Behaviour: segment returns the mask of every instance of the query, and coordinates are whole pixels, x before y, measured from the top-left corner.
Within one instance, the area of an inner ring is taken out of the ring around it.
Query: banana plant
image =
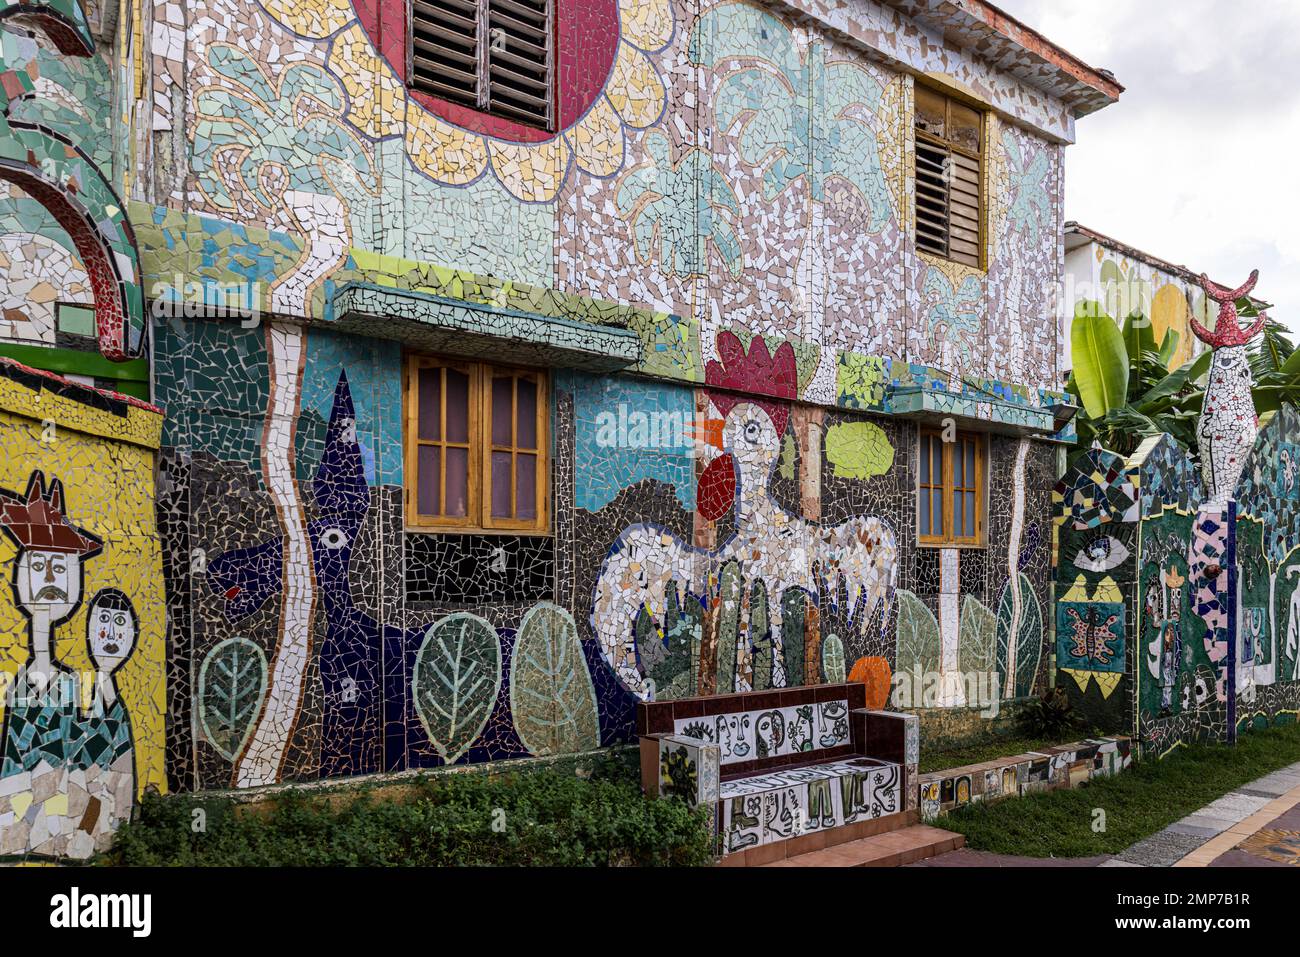
[[[1170,329],[1158,344],[1149,320],[1140,313],[1129,315],[1121,326],[1096,301],[1079,302],[1071,330],[1074,369],[1066,389],[1080,399],[1082,407],[1076,418],[1079,449],[1087,449],[1095,441],[1117,453],[1129,456],[1146,437],[1167,432],[1196,458],[1199,451],[1195,429],[1201,410],[1212,353],[1208,350],[1171,372],[1167,365],[1179,346],[1179,332]],[[1252,393],[1257,414],[1275,410],[1284,402],[1300,405],[1300,353],[1290,341],[1283,326],[1271,320],[1266,323],[1264,334],[1251,344],[1250,361],[1255,384]],[[1254,318],[1267,306],[1244,297],[1237,304],[1241,318]]]

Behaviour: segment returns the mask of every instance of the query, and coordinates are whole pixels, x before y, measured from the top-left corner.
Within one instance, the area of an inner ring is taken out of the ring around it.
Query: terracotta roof
[[[1069,237],[1073,234],[1105,247],[1124,256],[1144,263],[1164,273],[1179,277],[1198,289],[1201,288],[1201,274],[1194,271],[1184,265],[1172,263],[1121,242],[1075,221],[1067,221],[1064,225],[1064,231],[1066,235],[1065,248],[1069,250],[1087,244],[1081,241],[1072,244]],[[1251,300],[1257,307],[1269,305],[1264,301],[1252,295]]]
[[[944,38],[984,59],[993,66],[1051,94],[1068,106],[1076,117],[1087,115],[1117,101],[1124,88],[1109,71],[1093,67],[1033,29],[984,0],[880,0],[886,5],[940,32]]]

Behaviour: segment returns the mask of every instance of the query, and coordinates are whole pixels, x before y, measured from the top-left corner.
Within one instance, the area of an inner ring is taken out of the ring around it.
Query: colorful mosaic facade
[[[1062,155],[1077,117],[1115,100],[1113,82],[1009,39],[983,18],[938,2],[787,6],[699,0],[557,0],[557,60],[564,78],[553,131],[520,126],[427,96],[405,83],[405,4],[391,0],[206,0],[133,6],[108,34],[88,18],[112,91],[28,50],[67,111],[47,121],[84,124],[82,150],[109,174],[140,261],[158,405],[166,410],[156,493],[166,605],[167,774],[172,788],[243,786],[585,750],[631,739],[637,701],[844,681],[868,683],[870,708],[972,705],[1031,694],[1048,680],[1050,633],[1048,522],[1058,443],[1072,439],[1050,294],[1062,275]],[[550,369],[551,526],[546,534],[446,534],[406,529],[402,369],[410,351]],[[911,173],[916,76],[984,107],[985,268],[965,268],[916,252]],[[947,420],[987,434],[989,527],[984,548],[917,545],[918,422]],[[11,192],[0,216],[9,274],[31,284],[13,318],[25,341],[50,344],[50,302],[102,303],[89,262],[22,193]]]

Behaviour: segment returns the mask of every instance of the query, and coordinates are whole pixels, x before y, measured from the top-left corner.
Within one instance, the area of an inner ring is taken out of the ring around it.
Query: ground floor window
[[[405,392],[406,513],[408,525],[420,528],[466,530],[507,530],[544,532],[549,531],[548,384],[545,372],[412,354],[407,361]]]
[[[985,542],[985,437],[977,433],[957,432],[939,429],[923,428],[920,433],[918,464],[918,518],[919,540],[922,544],[979,546]]]

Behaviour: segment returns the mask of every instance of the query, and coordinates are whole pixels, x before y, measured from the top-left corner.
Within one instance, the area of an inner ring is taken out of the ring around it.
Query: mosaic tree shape
[[[574,753],[599,748],[601,741],[596,697],[572,616],[558,605],[547,602],[531,607],[521,623],[512,658],[510,682],[510,705],[516,731],[526,748],[535,755]]]
[[[1031,582],[1024,573],[1020,573],[1016,581],[1020,600],[1020,616],[1013,635],[1013,623],[1015,619],[1015,598],[1010,581],[1004,586],[999,600],[996,621],[996,662],[1003,688],[1010,689],[1010,697],[1023,697],[1031,694],[1041,658],[1043,638],[1043,628],[1041,608]],[[1008,660],[1013,660],[1014,675],[1008,673]],[[1009,658],[1014,645],[1014,658]]]
[[[1009,203],[1005,214],[1011,229],[1026,235],[1030,248],[1037,248],[1042,224],[1051,222],[1051,199],[1046,180],[1051,170],[1051,160],[1046,150],[1038,150],[1028,157],[1022,152],[1018,139],[1010,129],[1002,133],[1002,143],[1007,165]]]
[[[342,112],[346,101],[336,80],[320,68],[304,62],[287,66],[274,84],[267,78],[260,64],[234,46],[215,43],[208,48],[207,63],[229,86],[207,85],[195,91],[196,122],[190,163],[200,189],[217,209],[269,214],[277,225],[298,230],[310,240],[296,269],[276,282],[271,308],[300,316],[308,311],[309,297],[330,270],[344,261],[351,242],[346,208],[332,188],[333,181],[363,183],[372,191],[375,177],[370,157],[354,134],[335,118]]]
[[[237,636],[223,641],[214,646],[205,658],[200,669],[197,694],[199,719],[207,739],[222,757],[233,763],[238,757],[252,732],[266,689],[268,668],[265,655],[260,647],[249,639]]]
[[[822,645],[822,680],[827,683],[843,683],[846,679],[846,664],[843,644],[840,638],[834,634],[829,634],[824,639]]]
[[[38,123],[10,117],[11,106],[34,96],[37,64],[34,58],[20,64],[13,61],[13,54],[25,45],[0,48],[0,178],[16,184],[45,207],[69,236],[91,279],[100,351],[108,360],[123,361],[140,355],[144,339],[144,314],[140,262],[135,236],[122,203],[106,176],[74,139]],[[0,22],[44,31],[63,55],[83,57],[94,56],[94,46],[80,6],[71,0],[57,0],[53,3],[14,3],[7,0],[0,8]]]
[[[993,673],[996,665],[996,619],[992,611],[974,596],[966,595],[962,601],[959,626],[958,667],[963,676],[986,676]]]
[[[743,266],[740,242],[727,216],[739,217],[739,206],[734,193],[703,149],[689,149],[675,167],[670,162],[670,139],[659,132],[650,132],[643,141],[652,162],[631,172],[620,184],[616,199],[620,211],[629,221],[637,254],[642,263],[658,259],[662,273],[686,277],[708,275],[708,245],[712,242],[733,278],[739,277]]]
[[[798,181],[805,185],[810,217],[799,265],[800,285],[810,293],[810,340],[820,338],[825,296],[825,210],[827,182],[840,177],[854,189],[868,210],[860,229],[869,234],[881,232],[895,212],[881,163],[876,133],[866,116],[877,115],[885,90],[867,70],[849,61],[828,61],[823,43],[811,42],[803,56],[789,25],[757,7],[735,3],[716,6],[703,14],[692,30],[688,48],[691,61],[711,69],[726,69],[713,96],[714,123],[721,132],[735,128],[742,159],[763,172],[763,195],[770,202]]]
[[[966,369],[979,365],[973,353],[981,328],[981,320],[985,306],[985,290],[980,276],[967,274],[958,284],[940,268],[929,266],[922,293],[925,319],[932,339],[947,341],[955,347],[960,355],[956,357]]]
[[[483,731],[498,695],[502,679],[502,661],[500,643],[495,630],[486,620],[470,613],[455,613],[444,618],[430,627],[416,657],[412,682],[412,698],[416,713],[438,755],[448,764],[454,763],[468,750]]]

